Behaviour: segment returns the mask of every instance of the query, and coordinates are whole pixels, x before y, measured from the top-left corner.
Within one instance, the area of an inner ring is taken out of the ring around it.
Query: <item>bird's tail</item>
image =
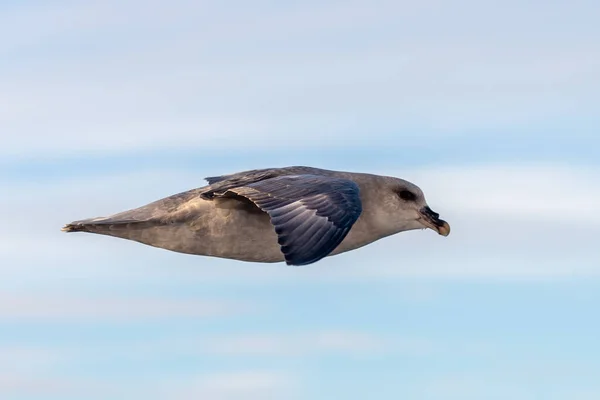
[[[87,227],[86,225],[78,224],[80,225],[74,224],[67,224],[61,228],[61,231],[69,233],[70,232],[85,232],[87,231]]]
[[[141,228],[154,221],[149,220],[145,221],[141,221],[137,219],[113,217],[101,217],[97,218],[93,218],[72,222],[63,226],[60,230],[67,233],[74,232],[105,233],[109,231],[117,231],[126,228]]]

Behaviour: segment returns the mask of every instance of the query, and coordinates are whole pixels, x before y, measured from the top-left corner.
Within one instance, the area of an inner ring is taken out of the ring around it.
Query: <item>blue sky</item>
[[[594,1],[552,2],[427,1],[227,2],[113,0],[108,1],[0,2],[0,185],[4,194],[0,199],[0,398],[11,399],[313,399],[493,400],[498,399],[590,400],[600,397],[600,324],[596,316],[600,305],[600,118],[597,111],[600,100],[600,6]],[[72,220],[115,213],[203,184],[204,177],[247,169],[286,165],[302,165],[394,175],[413,181],[424,190],[430,205],[452,224],[452,234],[445,239],[428,230],[399,234],[355,251],[300,268],[188,256],[107,237],[63,234],[59,227]]]

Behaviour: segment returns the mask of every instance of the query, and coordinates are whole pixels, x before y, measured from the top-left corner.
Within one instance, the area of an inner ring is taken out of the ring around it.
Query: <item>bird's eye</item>
[[[408,190],[400,190],[398,194],[400,198],[406,201],[415,201],[416,199],[416,195],[412,192]]]

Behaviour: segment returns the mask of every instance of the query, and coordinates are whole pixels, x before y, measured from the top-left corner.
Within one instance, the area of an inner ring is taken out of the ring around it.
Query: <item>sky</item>
[[[269,400],[374,399],[439,400],[590,400],[599,398],[600,218],[600,5],[593,0],[557,1],[308,1],[300,3],[285,1],[43,1],[0,2],[0,397],[8,400],[141,398],[146,399]],[[66,222],[124,211],[205,184],[204,177],[251,169],[298,165],[399,176],[421,186],[431,207],[453,227],[445,239],[431,230],[402,233],[305,267],[249,263],[180,254],[109,237],[60,232]]]

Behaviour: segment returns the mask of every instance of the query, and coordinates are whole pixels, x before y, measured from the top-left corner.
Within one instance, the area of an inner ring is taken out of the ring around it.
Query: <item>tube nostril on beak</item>
[[[426,214],[427,214],[432,217],[436,219],[439,219],[439,213],[434,212],[429,206],[426,206],[425,209]]]

